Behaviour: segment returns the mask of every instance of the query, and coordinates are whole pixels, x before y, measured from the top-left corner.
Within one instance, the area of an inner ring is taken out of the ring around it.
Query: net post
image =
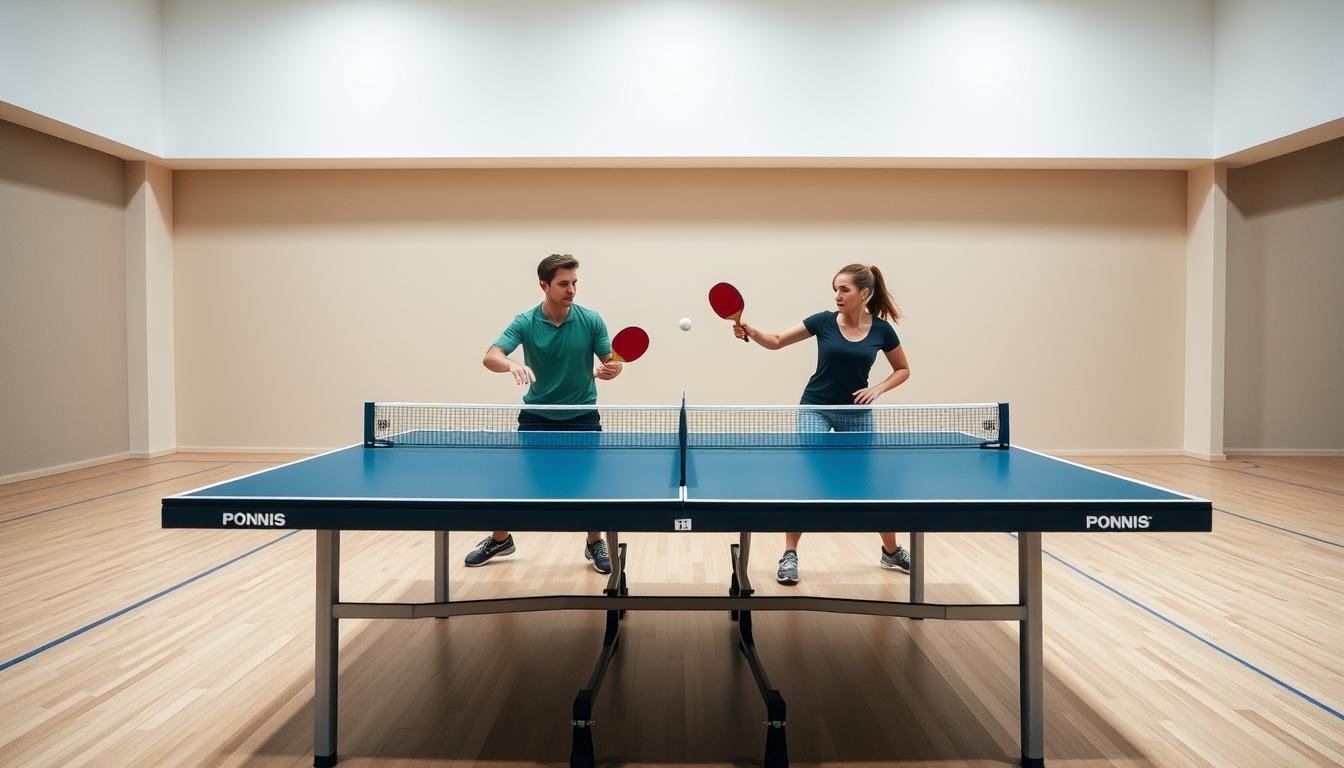
[[[688,436],[686,394],[683,390],[679,415],[678,430],[680,475],[679,483],[682,487],[686,486],[686,460]]]
[[[1009,404],[1005,402],[1000,402],[998,406],[999,440],[999,448],[1006,449],[1010,446],[1009,431]]]
[[[375,444],[375,402],[364,402],[364,439],[363,443],[365,447],[373,447]]]

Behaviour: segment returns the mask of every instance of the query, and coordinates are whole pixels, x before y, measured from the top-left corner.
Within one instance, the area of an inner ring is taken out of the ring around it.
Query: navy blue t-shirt
[[[846,339],[837,325],[837,311],[823,311],[807,317],[802,323],[817,339],[818,360],[816,370],[804,389],[800,403],[814,405],[853,405],[853,393],[868,386],[869,374],[879,351],[884,353],[896,348],[900,342],[893,326],[883,319],[874,316],[867,336],[857,342]]]

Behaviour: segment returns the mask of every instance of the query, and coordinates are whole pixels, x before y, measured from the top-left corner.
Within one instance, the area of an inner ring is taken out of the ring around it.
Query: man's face
[[[545,293],[547,301],[563,306],[568,306],[572,304],[577,290],[577,269],[559,269],[550,283],[541,282],[540,286]]]

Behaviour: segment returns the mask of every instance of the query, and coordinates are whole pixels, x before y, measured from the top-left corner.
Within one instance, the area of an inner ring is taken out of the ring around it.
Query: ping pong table
[[[751,619],[753,610],[801,610],[930,619],[1018,622],[1022,765],[1043,767],[1041,533],[1211,531],[1211,502],[1011,446],[1007,404],[915,406],[687,406],[677,406],[525,406],[365,404],[362,443],[163,499],[162,525],[169,528],[316,529],[315,767],[336,764],[338,620],[350,618],[427,618],[554,610],[605,610],[607,626],[595,668],[573,703],[571,766],[594,765],[592,709],[627,610],[722,611],[738,624],[738,638],[766,707],[765,766],[787,766],[786,701],[771,685],[757,654]],[[531,596],[451,602],[447,530],[605,531],[614,566],[600,594]],[[828,597],[755,595],[749,572],[751,533],[790,531],[911,531],[909,602]],[[341,530],[435,531],[434,603],[359,603],[339,599]],[[733,573],[725,596],[631,595],[620,532],[736,532],[740,539],[728,549]],[[1016,532],[1018,552],[1018,601],[1010,604],[944,604],[924,600],[924,534],[958,532]],[[522,410],[557,429],[519,431]],[[601,429],[565,430],[580,415]],[[809,431],[818,417],[844,431]]]

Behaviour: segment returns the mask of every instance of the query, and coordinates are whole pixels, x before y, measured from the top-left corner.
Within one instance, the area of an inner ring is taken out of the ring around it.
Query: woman
[[[909,378],[910,373],[906,356],[892,324],[901,314],[886,287],[878,267],[851,263],[835,273],[832,284],[837,311],[823,311],[807,317],[802,323],[781,333],[764,332],[746,323],[733,325],[736,337],[750,339],[766,349],[777,350],[813,336],[817,337],[818,363],[803,392],[800,404],[813,406],[868,405]],[[872,431],[872,411],[807,409],[799,411],[798,426],[799,431]],[[802,532],[787,532],[785,550],[778,564],[777,580],[783,584],[795,584],[799,581],[797,547]],[[880,565],[886,569],[910,571],[910,554],[896,543],[894,532],[881,532],[882,546]],[[892,367],[892,373],[877,384],[870,386],[867,378],[880,351]]]

